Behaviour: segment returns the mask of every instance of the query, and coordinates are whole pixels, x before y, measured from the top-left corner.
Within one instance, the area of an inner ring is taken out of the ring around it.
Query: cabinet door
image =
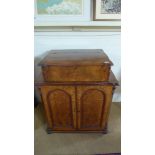
[[[48,127],[52,129],[53,130],[75,130],[76,126],[76,119],[75,94],[75,88],[70,86],[42,86],[41,89],[41,91],[43,99],[45,109],[48,123]]]
[[[105,126],[107,121],[110,107],[112,95],[112,86],[78,86],[77,88],[77,92],[78,114],[78,126],[79,130],[100,130],[104,129]]]

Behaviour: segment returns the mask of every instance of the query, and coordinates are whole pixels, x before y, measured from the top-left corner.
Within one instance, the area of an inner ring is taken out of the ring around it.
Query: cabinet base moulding
[[[55,131],[51,129],[47,128],[47,130],[46,130],[48,134],[57,133],[98,133],[107,134],[108,132],[108,130],[107,129],[99,130],[100,131],[96,130],[98,131],[92,131],[90,130],[86,131],[88,130],[82,131],[77,130],[73,131],[65,131],[63,130]]]
[[[80,130],[71,130],[73,131],[67,130],[54,130],[50,128],[47,128],[46,131],[48,134],[57,133],[98,133],[107,134],[108,132],[108,126],[106,122],[105,128],[102,130],[82,130],[84,131]]]

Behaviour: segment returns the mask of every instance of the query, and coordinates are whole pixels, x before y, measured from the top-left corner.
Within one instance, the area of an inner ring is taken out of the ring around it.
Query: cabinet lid
[[[104,52],[102,49],[76,49],[72,50],[53,50],[49,51],[49,52],[43,59],[39,64],[41,66],[75,66],[92,65],[113,65],[113,64],[106,54]]]

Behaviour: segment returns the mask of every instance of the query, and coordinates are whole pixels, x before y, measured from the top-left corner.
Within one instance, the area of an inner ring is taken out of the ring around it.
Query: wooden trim
[[[71,131],[72,130],[68,131],[60,130],[55,131],[57,130],[47,129],[48,130],[48,134],[55,133],[100,133],[105,134],[107,133],[103,130],[96,130],[92,131],[88,130],[83,131],[81,130],[82,131],[77,130],[79,131],[75,130]]]
[[[43,89],[39,87],[39,90],[42,101],[42,103],[44,107],[46,118],[48,128],[52,128],[53,127],[52,120],[51,119],[49,110],[47,101],[46,96],[46,95],[43,91]]]
[[[48,134],[55,133],[98,133],[107,134],[107,130],[108,132],[107,127],[107,122],[104,128],[105,129],[100,130],[102,129],[96,130],[65,130],[67,131],[61,130],[52,130],[51,128],[47,128],[47,130],[46,130]]]
[[[96,21],[96,0],[93,0],[93,20]]]
[[[43,106],[45,113],[44,111],[45,115],[45,116],[48,128],[51,126],[52,126],[52,125],[49,119],[48,118],[47,111],[46,113],[46,108],[44,103],[43,96],[41,90],[41,88],[37,89],[39,90],[39,94],[41,99],[41,104],[42,102]]]
[[[55,66],[64,67],[71,67],[82,66],[86,67],[84,66],[91,66],[93,65],[91,64],[80,65],[82,64],[69,65],[59,64],[60,65],[50,64],[46,65],[42,63],[42,60],[38,65],[38,66],[45,67]],[[109,59],[109,63],[104,63],[103,61],[103,64],[96,64],[92,66],[108,66],[110,66],[108,67],[113,66],[112,60],[111,62]]]
[[[59,32],[57,33],[62,32],[69,32],[67,33],[74,32],[97,32],[95,33],[100,32],[121,32],[121,24],[119,23],[117,24],[112,21],[111,22],[109,21],[111,23],[107,24],[104,24],[106,25],[102,24],[100,25],[96,24],[87,26],[82,25],[84,26],[43,26],[35,27],[34,32],[35,32],[35,36],[49,36],[49,34],[43,34],[43,35],[39,33],[45,33],[49,32],[47,33]],[[99,23],[101,23],[101,20],[100,22],[96,21]],[[50,36],[54,37],[51,35],[50,35]],[[108,35],[103,35],[106,36]],[[54,36],[57,37],[59,36]]]
[[[36,81],[35,86],[53,86],[62,85],[75,86],[84,85],[86,86],[93,85],[91,86],[96,85],[107,85],[118,86],[119,84],[115,82],[116,83],[114,83],[107,81],[103,81],[105,82],[101,81],[97,82],[99,81],[92,81],[90,82],[41,82],[43,83],[39,82],[37,83]]]
[[[112,101],[114,90],[115,87],[112,87],[112,90],[110,94],[109,92],[109,95],[112,96],[108,98],[105,103],[107,103],[104,105],[108,107],[107,108],[106,107],[107,111],[103,113],[106,115],[103,115],[103,122],[102,127],[105,127],[107,124],[110,113],[110,109],[111,107]],[[109,102],[108,100],[109,98]]]
[[[78,111],[77,113],[78,107],[77,94],[78,93],[77,90],[77,86],[75,86],[75,100],[76,112],[76,127],[77,131],[79,127],[78,124]]]

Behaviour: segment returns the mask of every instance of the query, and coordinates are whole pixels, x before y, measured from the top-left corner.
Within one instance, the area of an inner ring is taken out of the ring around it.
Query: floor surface
[[[108,134],[88,133],[90,134],[69,133],[65,134],[63,133],[59,133],[47,134],[46,131],[46,125],[44,116],[44,112],[41,103],[36,109],[35,107],[34,118],[34,123],[35,121],[34,128],[34,133],[35,135],[34,140],[35,138],[34,147],[35,155],[88,155],[95,154],[112,153],[116,153],[121,152],[121,108],[120,103],[112,103],[110,115],[109,120],[108,130]]]

